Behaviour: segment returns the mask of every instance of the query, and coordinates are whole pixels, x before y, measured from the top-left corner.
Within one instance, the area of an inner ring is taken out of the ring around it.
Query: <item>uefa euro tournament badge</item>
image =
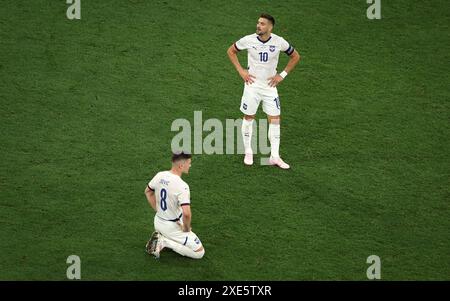
[[[272,53],[273,52],[275,51],[275,46],[273,45],[271,45],[269,49]]]

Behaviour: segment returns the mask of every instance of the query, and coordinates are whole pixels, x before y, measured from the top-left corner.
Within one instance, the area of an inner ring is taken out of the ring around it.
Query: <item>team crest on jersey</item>
[[[275,46],[273,45],[271,45],[269,49],[272,53],[273,52],[275,51]]]

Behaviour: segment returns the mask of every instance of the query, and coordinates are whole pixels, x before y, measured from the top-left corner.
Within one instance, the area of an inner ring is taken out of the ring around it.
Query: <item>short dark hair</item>
[[[274,17],[266,13],[262,13],[260,16],[260,18],[264,18],[268,20],[272,23],[273,27],[275,25],[275,21]]]
[[[180,160],[184,160],[192,158],[192,155],[189,153],[187,153],[182,151],[180,152],[174,152],[172,155],[172,162],[174,163]]]

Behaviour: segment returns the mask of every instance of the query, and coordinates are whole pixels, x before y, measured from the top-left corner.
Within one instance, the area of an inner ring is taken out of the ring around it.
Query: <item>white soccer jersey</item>
[[[156,198],[157,211],[156,215],[165,220],[175,220],[180,218],[182,213],[181,206],[190,204],[190,194],[189,185],[178,176],[169,171],[164,171],[156,174],[150,182],[149,181],[148,187],[155,192]]]
[[[255,83],[252,85],[267,87],[269,82],[268,78],[274,76],[277,72],[276,68],[278,64],[279,54],[282,51],[289,55],[290,55],[294,52],[294,48],[283,38],[275,34],[271,33],[271,35],[267,41],[261,41],[258,35],[256,33],[246,36],[237,41],[234,45],[237,50],[240,51],[246,49],[248,52],[248,72],[256,77]]]

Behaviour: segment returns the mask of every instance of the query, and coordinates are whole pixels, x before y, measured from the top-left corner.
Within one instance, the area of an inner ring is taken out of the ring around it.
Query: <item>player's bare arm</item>
[[[247,70],[242,67],[238,59],[237,54],[238,52],[234,44],[228,48],[227,53],[230,60],[238,72],[239,74],[246,84],[251,84],[254,82],[255,76],[251,75]]]
[[[284,69],[284,73],[285,71],[287,75],[288,74],[293,70],[300,60],[300,56],[296,49],[290,56],[288,63]],[[276,74],[275,76],[268,78],[269,82],[269,86],[273,87],[277,86],[279,82],[280,82],[284,79],[280,74]]]
[[[156,199],[154,191],[152,190],[147,186],[144,193],[145,193],[146,197],[148,201],[148,202],[152,208],[156,211],[157,211],[156,203]]]
[[[182,206],[183,222],[183,232],[190,232],[191,230],[191,212],[190,205],[187,204]]]

